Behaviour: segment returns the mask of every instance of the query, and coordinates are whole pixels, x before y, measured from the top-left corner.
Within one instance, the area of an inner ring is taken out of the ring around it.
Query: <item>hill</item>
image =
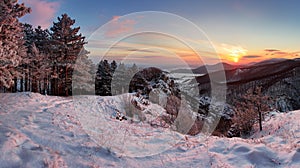
[[[239,65],[233,65],[223,62],[224,63],[219,63],[211,65],[204,65],[197,67],[199,68],[190,69],[192,70],[188,69],[176,69],[170,72],[173,73],[191,73],[191,72],[195,74],[205,74],[209,72],[207,71],[213,72],[221,70],[221,68],[224,68],[224,70],[230,70],[235,69],[243,66]]]
[[[158,116],[162,108],[155,104],[150,104],[146,122],[139,122],[131,119],[120,121],[112,117],[115,108],[126,112],[124,101],[129,95],[124,95],[107,97],[93,96],[76,96],[67,98],[51,96],[44,96],[32,93],[16,93],[12,94],[0,94],[0,156],[1,167],[146,167],[250,167],[254,166],[261,167],[300,167],[300,146],[299,142],[300,132],[300,111],[285,113],[271,113],[264,123],[264,132],[253,134],[253,139],[227,138],[200,135],[194,136],[184,135],[173,131],[169,128],[156,127],[150,126],[148,122],[152,116]]]
[[[225,70],[228,98],[228,102],[232,102],[230,101],[237,96],[246,92],[250,88],[258,86],[262,86],[263,93],[268,95],[274,98],[276,105],[280,111],[289,111],[293,110],[300,109],[300,94],[298,91],[300,88],[300,60],[298,59],[291,60],[271,61],[267,63],[260,64],[256,64],[252,65],[229,70]],[[210,88],[210,82],[209,73],[195,78],[199,84],[200,93],[209,94]],[[225,73],[220,71],[218,72],[212,72],[215,73]],[[218,82],[225,82],[223,81],[215,81]]]

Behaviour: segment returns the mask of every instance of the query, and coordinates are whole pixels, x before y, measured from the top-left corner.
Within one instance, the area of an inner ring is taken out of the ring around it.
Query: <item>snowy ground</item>
[[[15,94],[0,94],[0,167],[144,167],[265,167],[300,167],[300,111],[274,115],[266,118],[263,132],[254,134],[250,139],[210,137],[206,138],[200,135],[195,137],[182,135],[173,131],[168,127],[164,128],[160,127],[156,128],[150,126],[149,122],[154,121],[160,115],[163,110],[159,105],[151,104],[147,110],[147,121],[143,122],[131,121],[132,120],[120,121],[116,120],[112,117],[114,109],[125,110],[124,97],[107,97],[87,96],[68,98],[44,96],[32,93],[17,93]]]

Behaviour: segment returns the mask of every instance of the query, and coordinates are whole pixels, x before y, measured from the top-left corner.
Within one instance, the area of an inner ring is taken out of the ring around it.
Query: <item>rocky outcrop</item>
[[[180,92],[174,81],[174,80],[169,77],[168,78],[167,72],[166,72],[154,67],[149,67],[151,68],[146,68],[136,73],[133,77],[130,82],[129,89],[130,92],[138,92],[138,91],[147,98],[149,98],[149,95],[155,96],[156,94],[160,94],[173,95],[179,97],[180,93]],[[156,100],[152,100],[154,101],[158,101],[158,99]]]
[[[177,116],[180,106],[181,99],[180,98],[180,91],[172,78],[168,77],[168,73],[154,67],[149,67],[151,68],[146,68],[136,73],[133,77],[130,82],[129,88],[130,92],[139,92],[143,97],[147,98],[151,102],[159,105],[165,109],[167,114],[171,116],[173,116],[168,119],[168,122],[172,122]]]

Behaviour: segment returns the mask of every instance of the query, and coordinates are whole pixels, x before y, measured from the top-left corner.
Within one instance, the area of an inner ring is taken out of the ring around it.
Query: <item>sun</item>
[[[243,56],[247,55],[248,50],[242,47],[242,46],[237,45],[233,46],[235,45],[222,44],[222,46],[221,51],[222,49],[226,60],[231,61],[235,63],[236,63],[240,62],[243,57]]]
[[[236,64],[239,60],[239,58],[238,57],[234,57],[233,60]]]
[[[238,63],[241,57],[247,53],[247,50],[246,50],[242,48],[233,48],[235,49],[231,49],[229,54],[230,58],[234,61],[232,62]]]

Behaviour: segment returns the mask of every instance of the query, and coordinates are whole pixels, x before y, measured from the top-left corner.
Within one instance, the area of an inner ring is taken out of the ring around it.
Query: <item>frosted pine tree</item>
[[[39,63],[35,64],[33,74],[37,77],[38,87],[39,92],[44,94],[48,93],[49,79],[50,78],[51,66],[50,56],[52,52],[51,50],[50,39],[50,34],[48,29],[42,29],[39,25],[34,31],[34,44],[33,46],[36,52],[36,56],[39,61]]]
[[[94,64],[93,63],[88,57],[89,52],[87,50],[83,49],[78,56],[76,63],[74,66],[73,79],[72,84],[73,90],[73,94],[81,95],[84,94],[93,94],[93,93],[95,89],[94,83],[95,81],[95,73],[96,69]]]
[[[75,24],[75,20],[71,19],[67,14],[64,14],[60,17],[58,17],[58,22],[54,23],[50,30],[52,31],[51,36],[52,45],[53,45],[52,49],[54,52],[54,58],[52,58],[53,63],[54,67],[54,71],[58,72],[58,78],[57,83],[54,83],[54,85],[60,85],[63,87],[58,87],[58,93],[67,96],[70,94],[72,85],[72,73],[74,68],[73,65],[74,65],[79,53],[83,47],[84,44],[86,44],[85,39],[81,34],[78,34],[80,27],[73,28],[71,27]]]
[[[95,88],[97,96],[98,95],[107,96],[111,95],[111,84],[113,73],[110,65],[107,60],[101,60],[98,65],[97,71],[96,74]]]
[[[51,53],[49,41],[49,32],[47,29],[43,30],[39,25],[37,29],[33,29],[32,25],[28,24],[24,24],[25,41],[25,45],[27,49],[27,57],[23,59],[22,63],[20,67],[23,76],[21,79],[21,87],[24,82],[25,90],[28,91],[39,92],[45,94],[48,89],[48,84],[50,73],[51,68],[50,63],[49,56]]]
[[[129,88],[128,81],[128,80],[132,80],[131,79],[130,73],[128,69],[125,65],[124,63],[120,63],[114,70],[113,74],[112,78],[113,77],[111,84],[112,90],[112,95],[116,95],[120,94],[127,93]],[[123,85],[126,84],[128,85]]]
[[[117,64],[115,60],[114,59],[111,63],[111,68],[113,74],[117,68]]]
[[[34,33],[34,42],[39,51],[44,54],[48,54],[51,53],[50,40],[50,33],[48,29],[42,29],[41,26],[37,26],[39,27],[35,28]]]
[[[34,42],[32,46],[32,51],[28,56],[30,60],[29,67],[30,74],[30,78],[32,85],[32,92],[36,92],[45,93],[47,89],[48,86],[47,79],[51,69],[49,64],[48,57],[45,53],[40,52],[38,48],[36,46]]]
[[[35,39],[35,34],[32,25],[25,23],[23,26],[24,32],[25,46],[27,50],[27,57],[23,59],[19,67],[20,70],[22,74],[21,82],[21,91],[29,91],[31,90],[30,86],[31,81],[30,80],[31,76],[30,67],[29,65],[32,61],[33,50],[32,47],[34,43]],[[24,84],[24,89],[23,87]]]
[[[0,3],[0,85],[8,88],[12,86],[15,78],[19,75],[16,68],[20,63],[25,54],[24,46],[23,33],[22,26],[18,19],[19,18],[30,12],[30,8],[25,7],[24,4],[18,4],[16,0],[2,0]]]

